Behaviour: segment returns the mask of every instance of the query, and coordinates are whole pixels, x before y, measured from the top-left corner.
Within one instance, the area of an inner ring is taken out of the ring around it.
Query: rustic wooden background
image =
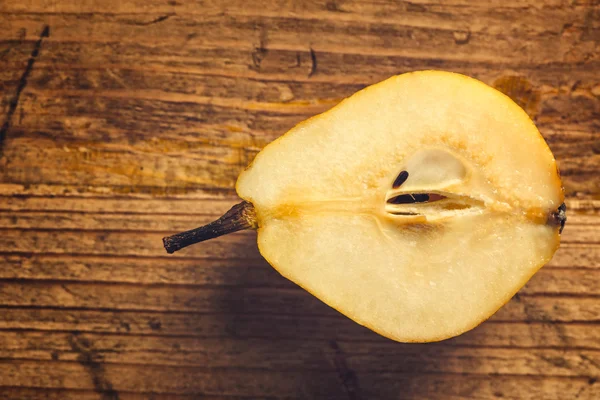
[[[283,399],[600,399],[600,343],[600,3],[596,0],[411,1],[291,0],[4,0],[0,1],[0,305],[0,398],[5,399]],[[569,219],[559,252],[509,304],[479,328],[453,340],[427,345],[398,345],[355,324],[279,276],[258,254],[253,231],[236,234],[166,256],[160,237],[210,221],[238,201],[233,190],[236,177],[262,147],[308,116],[321,112],[362,87],[401,72],[429,67],[470,74],[509,93],[529,111],[558,159],[568,197]]]

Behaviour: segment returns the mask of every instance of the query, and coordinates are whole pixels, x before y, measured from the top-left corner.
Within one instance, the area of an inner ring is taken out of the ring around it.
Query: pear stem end
[[[565,203],[562,203],[555,213],[552,214],[552,218],[555,225],[560,225],[559,232],[559,234],[561,234],[564,228],[565,224],[567,220],[566,213],[566,207]]]
[[[249,201],[244,201],[234,206],[222,216],[216,220],[206,225],[170,236],[162,238],[167,253],[171,254],[190,245],[218,237],[227,234],[246,229],[258,229],[256,213],[254,206]]]

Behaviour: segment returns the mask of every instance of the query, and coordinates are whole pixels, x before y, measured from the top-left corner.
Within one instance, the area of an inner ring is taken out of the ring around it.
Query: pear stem
[[[234,206],[222,216],[216,220],[206,225],[170,236],[162,238],[163,244],[166,250],[169,254],[191,245],[227,234],[246,229],[257,229],[258,225],[254,206],[249,201],[244,201]]]

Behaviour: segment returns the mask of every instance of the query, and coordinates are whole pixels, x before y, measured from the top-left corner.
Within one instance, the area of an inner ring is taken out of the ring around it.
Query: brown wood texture
[[[600,399],[600,39],[600,3],[595,0],[414,0],[409,2],[341,0],[206,0],[4,0],[0,1],[0,275],[0,397],[4,399],[447,399]],[[423,345],[393,343],[354,323],[278,275],[258,254],[254,232],[241,232],[166,256],[160,237],[213,220],[237,201],[233,188],[238,174],[262,147],[308,116],[322,112],[357,90],[397,73],[430,68],[457,71],[480,79],[511,95],[534,119],[558,160],[567,196],[568,221],[559,253],[502,310],[475,330],[445,342]]]

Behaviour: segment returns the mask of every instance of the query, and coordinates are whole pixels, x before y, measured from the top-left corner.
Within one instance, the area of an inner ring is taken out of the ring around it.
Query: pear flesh
[[[557,250],[564,221],[563,190],[553,155],[528,115],[507,96],[474,79],[451,72],[423,71],[396,76],[360,91],[327,112],[307,120],[264,148],[239,178],[236,189],[241,198],[253,206],[253,226],[257,226],[259,251],[276,270],[346,316],[382,335],[400,342],[429,342],[453,337],[477,326],[505,304]]]

